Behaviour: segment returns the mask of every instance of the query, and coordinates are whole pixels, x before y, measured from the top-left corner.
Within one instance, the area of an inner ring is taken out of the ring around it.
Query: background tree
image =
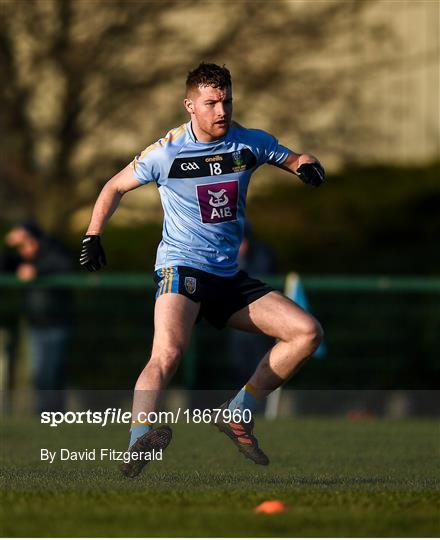
[[[84,209],[88,212],[100,185],[142,149],[185,118],[181,103],[185,73],[201,60],[225,62],[235,76],[236,114],[239,121],[272,131],[294,148],[319,152],[320,156],[339,156],[334,165],[355,160],[360,147],[372,139],[372,125],[363,123],[361,89],[372,68],[366,73],[356,61],[347,67],[345,59],[355,54],[359,36],[353,36],[353,25],[363,20],[363,12],[372,3],[348,0],[308,3],[306,9],[298,2],[276,2],[276,9],[268,9],[265,2],[231,2],[177,1],[129,2],[122,0],[91,2],[80,0],[0,0],[0,128],[1,132],[0,189],[2,218],[9,221],[20,215],[33,215],[49,230],[65,230],[72,227],[74,216]],[[394,39],[386,24],[374,21],[370,24],[362,23],[362,43],[369,43],[369,55],[376,55]],[[140,204],[153,197],[147,189],[144,195],[129,200],[126,210],[132,218],[140,214]],[[347,116],[347,107],[357,111]]]

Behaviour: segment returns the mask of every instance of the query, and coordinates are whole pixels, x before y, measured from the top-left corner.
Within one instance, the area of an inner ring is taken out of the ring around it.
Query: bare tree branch
[[[317,4],[310,10],[294,11],[290,2],[277,2],[275,10],[268,10],[265,2],[207,2],[203,0],[135,1],[115,0],[99,2],[72,0],[51,0],[28,2],[2,0],[0,4],[0,128],[4,133],[0,166],[3,194],[18,201],[26,211],[33,211],[48,228],[67,228],[74,212],[83,205],[90,205],[104,176],[130,157],[130,153],[146,145],[145,137],[172,127],[183,116],[178,96],[188,69],[202,60],[226,63],[231,68],[245,105],[240,108],[244,119],[250,118],[262,103],[270,103],[270,113],[264,118],[268,128],[273,126],[282,133],[294,132],[299,142],[337,150],[349,159],[353,157],[343,144],[344,140],[371,136],[371,126],[362,125],[360,118],[346,118],[347,104],[362,109],[358,91],[366,72],[358,62],[350,66],[334,63],[330,69],[318,65],[321,53],[343,37],[356,53],[357,41],[351,42],[352,24],[360,18],[368,3],[351,0],[336,0]],[[332,105],[332,122],[316,130],[310,125],[322,103]],[[377,25],[368,29],[363,38],[381,45],[387,32]],[[378,58],[376,65],[369,65],[369,72],[384,69],[390,60]],[[84,174],[91,189],[84,189]],[[123,141],[123,149],[112,142]]]

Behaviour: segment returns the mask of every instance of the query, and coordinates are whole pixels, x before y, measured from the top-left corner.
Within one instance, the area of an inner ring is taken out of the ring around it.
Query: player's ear
[[[185,98],[183,102],[185,108],[189,114],[193,114],[194,112],[194,106],[193,101],[189,98]]]

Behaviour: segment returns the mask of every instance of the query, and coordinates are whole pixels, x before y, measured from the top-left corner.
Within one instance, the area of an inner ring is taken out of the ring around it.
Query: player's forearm
[[[106,224],[117,208],[119,204],[123,194],[122,192],[118,191],[112,181],[109,181],[102,190],[94,206],[90,223],[87,230],[87,235],[101,235]]]
[[[301,166],[302,164],[309,163],[314,163],[319,162],[318,158],[310,154],[301,154],[298,161],[298,166]]]
[[[290,167],[289,167],[292,171],[296,173],[299,167],[304,164],[309,163],[314,163],[319,161],[316,157],[310,154],[296,154],[290,163]]]
[[[305,183],[317,187],[321,185],[325,180],[325,171],[317,158],[310,154],[297,154],[291,151],[290,151],[288,156],[281,166],[285,170],[296,175]]]

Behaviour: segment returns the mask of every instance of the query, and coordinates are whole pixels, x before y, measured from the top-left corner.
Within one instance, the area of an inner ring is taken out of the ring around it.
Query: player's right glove
[[[99,270],[107,264],[105,253],[101,244],[99,235],[86,235],[82,241],[82,247],[79,261],[81,265],[90,272]]]
[[[307,163],[303,164],[297,169],[297,173],[299,177],[304,183],[309,184],[315,187],[320,186],[325,180],[326,175],[324,169],[318,161],[313,163]]]

